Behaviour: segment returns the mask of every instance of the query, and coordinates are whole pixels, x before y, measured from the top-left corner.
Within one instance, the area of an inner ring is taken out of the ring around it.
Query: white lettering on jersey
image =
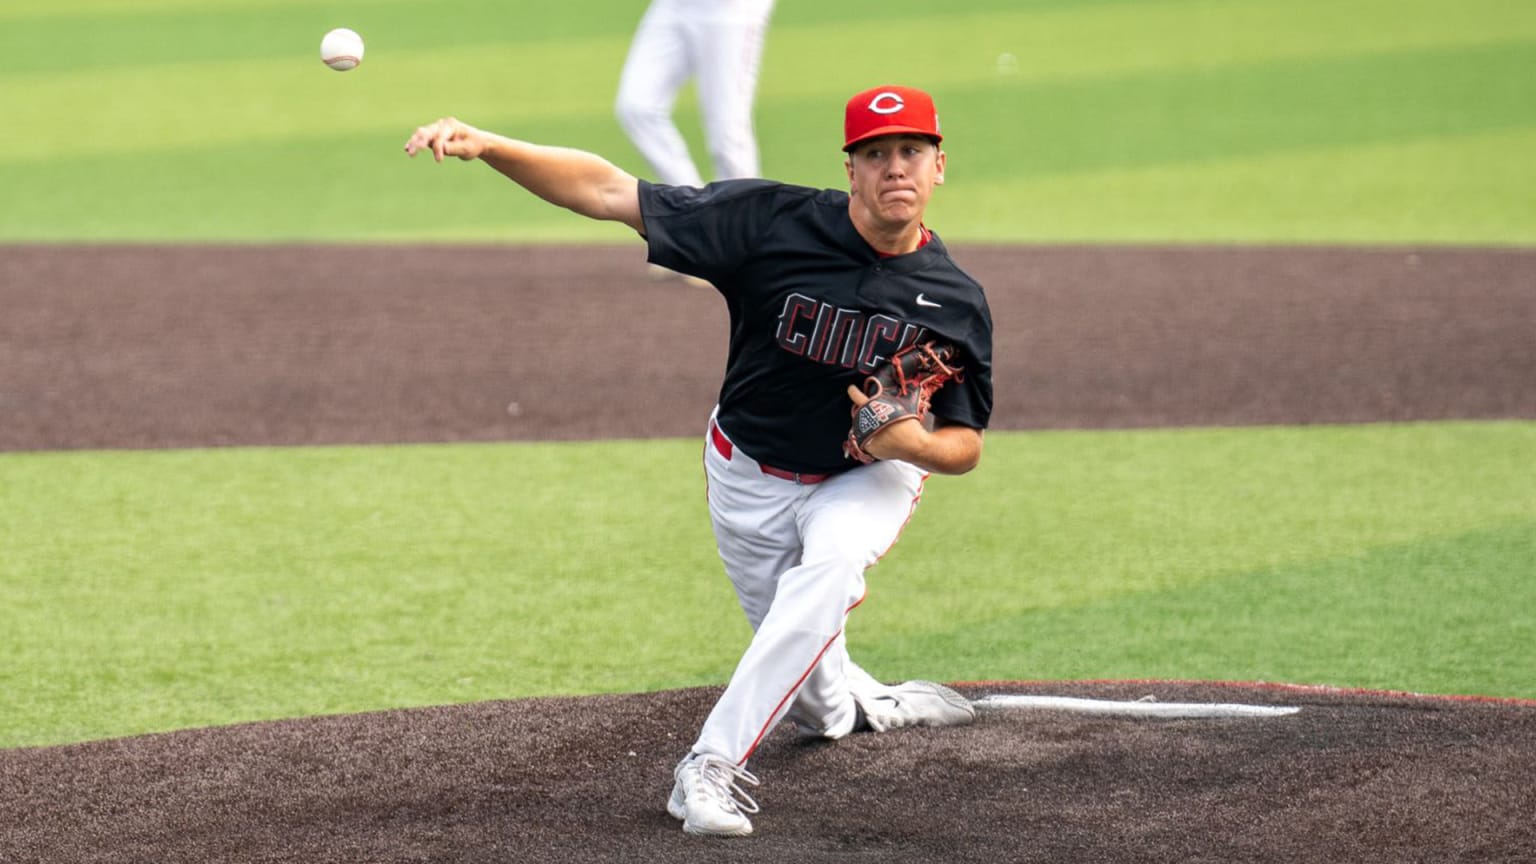
[[[782,349],[798,355],[805,354],[810,334],[800,332],[804,329],[796,326],[800,319],[816,320],[819,303],[813,299],[800,294],[791,294],[786,300],[779,317],[776,339]]]
[[[820,364],[858,370],[867,374],[888,357],[903,348],[918,341],[926,332],[926,328],[905,322],[885,314],[866,316],[856,310],[845,309],[796,293],[787,297],[779,318],[776,339],[782,349]]]
[[[862,325],[862,316],[858,311],[839,308],[834,310],[829,306],[824,308],[823,313],[818,319],[816,335],[812,338],[812,344],[821,347],[812,354],[818,362],[852,368],[855,362],[859,345],[858,335]]]

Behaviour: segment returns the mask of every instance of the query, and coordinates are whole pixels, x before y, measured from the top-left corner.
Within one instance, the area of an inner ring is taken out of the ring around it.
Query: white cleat
[[[976,713],[975,708],[969,699],[949,688],[933,682],[917,680],[885,688],[877,694],[855,696],[870,727],[878,733],[905,727],[937,727],[967,725],[975,721]]]
[[[683,822],[683,830],[689,834],[709,836],[743,836],[752,833],[752,826],[747,814],[758,812],[759,806],[739,784],[758,785],[758,779],[748,771],[712,754],[690,754],[675,766],[674,775],[675,781],[667,806],[669,814]]]

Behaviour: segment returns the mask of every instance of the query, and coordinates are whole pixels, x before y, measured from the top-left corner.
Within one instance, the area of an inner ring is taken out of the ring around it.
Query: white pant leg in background
[[[668,3],[655,3],[646,10],[638,26],[622,71],[615,107],[616,116],[629,138],[655,172],[658,182],[670,185],[703,186],[703,180],[689,153],[686,142],[672,119],[672,113],[679,90],[695,72],[693,52],[689,44],[689,23],[683,14]]]
[[[851,732],[856,715],[851,688],[875,682],[848,659],[844,630],[848,614],[864,598],[864,573],[896,540],[919,499],[926,473],[903,462],[876,462],[811,486],[763,474],[756,463],[736,449],[729,460],[706,438],[705,465],[711,516],[722,561],[755,633],[727,687],[706,720],[693,750],[714,753],[741,765],[792,707],[797,721],[831,738]]]
[[[697,37],[691,40],[695,56],[697,92],[707,147],[716,179],[750,178],[760,176],[759,152],[753,118],[755,98],[765,37],[766,19],[735,18],[708,20],[698,23]]]

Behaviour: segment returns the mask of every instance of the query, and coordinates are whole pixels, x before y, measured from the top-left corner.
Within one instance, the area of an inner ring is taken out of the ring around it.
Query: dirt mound
[[[55,747],[0,751],[0,854],[8,862],[226,862],[800,862],[899,861],[1285,862],[1536,861],[1536,704],[1300,689],[1144,682],[958,685],[965,694],[1036,693],[1120,700],[1300,706],[1295,715],[1270,718],[1137,719],[1046,710],[983,710],[973,727],[856,735],[835,743],[798,739],[787,724],[767,740],[754,759],[762,808],[750,839],[688,838],[664,810],[671,770],[719,691],[709,688],[647,694],[510,701],[243,725]]]

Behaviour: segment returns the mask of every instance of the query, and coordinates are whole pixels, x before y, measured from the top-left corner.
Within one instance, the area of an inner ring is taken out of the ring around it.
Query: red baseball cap
[[[928,93],[915,88],[891,85],[885,85],[866,90],[855,95],[848,101],[845,111],[845,140],[844,151],[850,151],[862,141],[879,136],[895,134],[915,134],[930,138],[936,143],[942,141],[939,122],[932,98]]]

